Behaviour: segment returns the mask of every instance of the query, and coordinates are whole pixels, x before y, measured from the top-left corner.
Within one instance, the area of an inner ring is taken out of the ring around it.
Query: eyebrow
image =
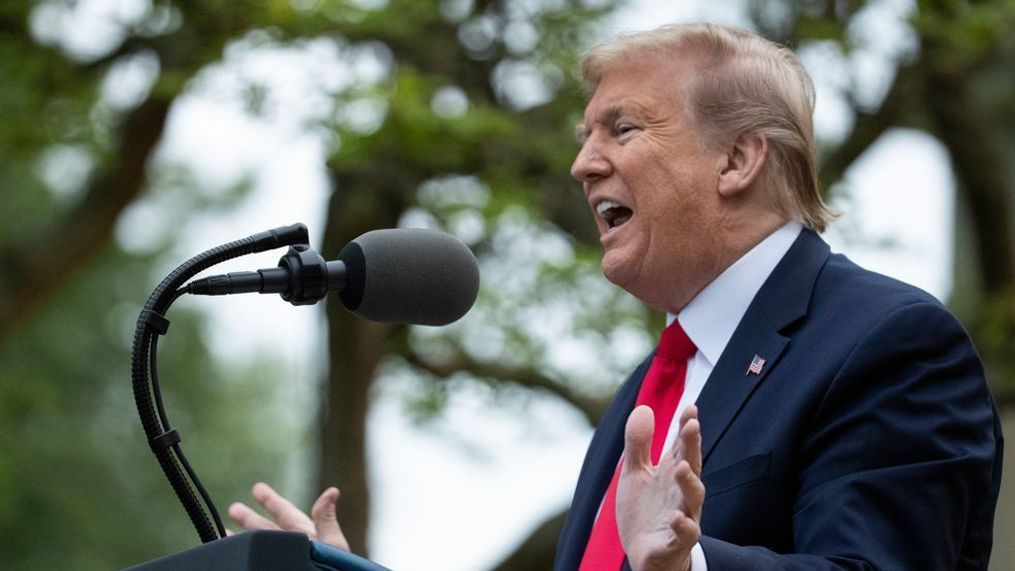
[[[624,109],[622,105],[614,103],[607,106],[592,123],[605,126],[611,126],[624,114]],[[575,126],[575,137],[579,143],[583,143],[588,135],[589,131],[587,124],[584,120],[580,120]]]

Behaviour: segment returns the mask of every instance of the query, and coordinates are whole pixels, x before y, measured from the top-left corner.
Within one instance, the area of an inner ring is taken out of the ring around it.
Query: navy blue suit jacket
[[[1000,484],[1002,441],[998,417],[976,352],[961,325],[931,296],[913,287],[864,270],[829,249],[815,233],[804,230],[755,297],[697,399],[703,442],[703,481],[706,488],[701,543],[710,571],[781,569],[986,569],[992,542],[993,515]],[[593,437],[558,547],[555,570],[577,569],[601,500],[623,449],[623,429],[650,360],[643,362],[620,389]],[[755,354],[767,360],[760,374],[746,374]]]

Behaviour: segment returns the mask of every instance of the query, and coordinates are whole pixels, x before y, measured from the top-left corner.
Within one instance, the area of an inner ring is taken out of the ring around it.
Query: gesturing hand
[[[314,503],[309,516],[266,484],[259,482],[252,487],[252,494],[256,501],[270,513],[274,521],[258,514],[255,510],[240,502],[230,505],[228,511],[229,517],[238,525],[248,530],[280,530],[302,532],[310,537],[349,552],[349,545],[338,523],[336,512],[336,503],[340,495],[338,488],[332,487],[325,490]]]
[[[705,490],[701,478],[701,437],[696,408],[690,405],[681,415],[679,433],[670,451],[664,451],[658,464],[653,467],[650,450],[654,426],[654,414],[648,406],[639,406],[630,415],[626,426],[624,459],[617,489],[617,522],[623,548],[634,571],[657,570],[690,570],[690,551],[700,537],[700,519]]]

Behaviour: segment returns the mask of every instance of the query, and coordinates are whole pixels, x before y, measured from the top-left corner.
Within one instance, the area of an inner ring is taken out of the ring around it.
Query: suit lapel
[[[621,387],[597,427],[581,470],[570,511],[560,536],[554,569],[565,570],[578,569],[594,522],[604,495],[614,473],[624,447],[624,433],[627,418],[634,406],[642,382],[652,360],[654,351],[630,376]]]
[[[732,340],[712,372],[696,403],[702,428],[702,458],[706,461],[711,451],[742,406],[775,366],[788,342],[787,338],[777,333],[767,322],[759,323],[755,321],[748,327],[739,327],[733,338],[739,341],[735,346]],[[766,360],[759,374],[748,373],[748,369],[755,355]]]
[[[829,248],[817,235],[804,229],[758,292],[719,359],[696,402],[702,429],[702,454],[705,461],[738,413],[756,389],[776,368],[791,339],[782,333],[790,324],[805,316],[816,278],[828,257]],[[765,360],[757,373],[748,370],[756,356]]]

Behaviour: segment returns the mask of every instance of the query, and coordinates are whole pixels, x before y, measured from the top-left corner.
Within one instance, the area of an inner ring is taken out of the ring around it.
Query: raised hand
[[[349,545],[338,523],[336,512],[336,503],[341,493],[336,487],[330,487],[321,494],[314,503],[309,516],[271,488],[267,483],[259,482],[252,487],[252,494],[256,501],[270,513],[273,519],[266,518],[243,503],[237,502],[229,506],[228,515],[238,525],[247,530],[280,530],[302,532],[312,538],[344,550],[349,551]]]
[[[668,570],[685,571],[690,570],[690,551],[700,537],[700,522],[705,490],[700,478],[702,465],[700,428],[695,407],[690,405],[681,415],[679,433],[670,451],[664,452],[656,466],[652,464],[650,448],[654,429],[654,414],[648,406],[639,406],[631,413],[626,426],[624,460],[617,490],[617,522],[622,544],[633,571]]]

